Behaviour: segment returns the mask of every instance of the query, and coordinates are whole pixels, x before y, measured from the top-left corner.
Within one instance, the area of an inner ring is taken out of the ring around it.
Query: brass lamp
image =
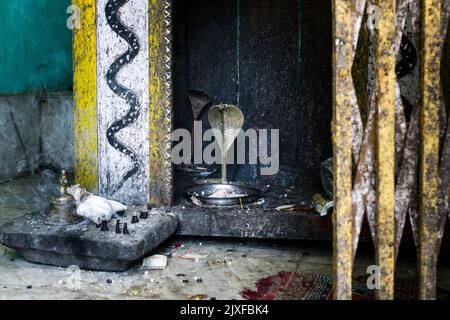
[[[59,194],[50,201],[50,205],[46,213],[47,217],[46,222],[47,224],[56,225],[60,225],[75,224],[79,223],[83,219],[76,215],[76,208],[75,201],[74,197],[67,192],[67,180],[66,171],[62,170],[60,179],[59,180],[60,187],[59,190]]]

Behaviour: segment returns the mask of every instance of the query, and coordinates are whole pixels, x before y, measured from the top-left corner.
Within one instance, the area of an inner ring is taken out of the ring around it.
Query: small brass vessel
[[[74,197],[67,192],[67,178],[65,170],[62,170],[61,176],[59,180],[60,187],[59,194],[50,201],[50,205],[46,212],[46,224],[55,225],[61,225],[76,224],[82,221],[82,218],[77,216],[76,211],[76,206]]]

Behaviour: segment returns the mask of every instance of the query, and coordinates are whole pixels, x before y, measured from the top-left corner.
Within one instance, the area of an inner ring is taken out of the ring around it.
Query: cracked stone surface
[[[0,227],[0,243],[8,247],[16,249],[22,253],[27,260],[34,262],[42,263],[65,267],[76,265],[84,269],[108,271],[123,271],[128,269],[173,234],[177,227],[177,217],[162,210],[156,209],[151,211],[147,219],[141,219],[137,224],[130,224],[131,217],[127,217],[129,234],[115,234],[116,219],[111,220],[108,224],[109,231],[100,231],[92,222],[84,221],[76,225],[58,226],[45,224],[45,217],[42,212],[32,213],[15,219]],[[118,219],[125,221],[123,217]]]
[[[177,218],[163,209],[152,209],[147,219],[142,219],[136,224],[130,224],[131,217],[120,217],[121,222],[128,221],[129,235],[115,233],[115,219],[109,222],[109,231],[103,233],[92,223],[85,221],[76,225],[56,226],[45,224],[43,210],[47,207],[51,191],[55,186],[55,177],[47,178],[42,175],[20,179],[0,186],[0,243],[11,248],[18,249],[26,259],[31,261],[65,267],[75,265],[85,269],[109,271],[124,271],[131,267],[175,232],[177,225]],[[39,210],[30,214],[29,211]]]

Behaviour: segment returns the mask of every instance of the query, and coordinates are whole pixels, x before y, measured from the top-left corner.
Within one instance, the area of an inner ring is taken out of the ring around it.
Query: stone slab
[[[285,212],[274,210],[253,209],[249,210],[242,210],[239,208],[194,208],[184,209],[177,207],[172,210],[178,215],[179,221],[179,227],[176,234],[188,236],[204,236],[227,237],[281,239],[322,240],[332,240],[332,227],[331,214],[323,217],[314,212]]]
[[[184,193],[186,186],[190,186],[195,182],[184,176],[178,179],[179,184],[176,190],[175,198],[176,204],[171,210],[178,216],[179,224],[176,234],[190,236],[208,236],[254,238],[279,239],[324,240],[332,240],[332,225],[331,210],[327,216],[321,217],[313,208],[312,195],[321,191],[309,184],[294,188],[280,186],[280,181],[275,177],[270,189],[258,202],[241,206],[224,207],[210,206],[201,208],[193,204]],[[304,208],[294,211],[277,211],[278,206],[294,204]],[[260,186],[261,190],[267,186]]]
[[[108,225],[109,231],[102,232],[94,224],[86,222],[70,226],[52,226],[44,224],[43,214],[39,212],[29,214],[15,219],[7,223],[0,228],[0,243],[6,246],[17,250],[22,253],[27,260],[34,262],[65,267],[76,265],[83,269],[107,271],[125,271],[137,263],[152,250],[167,239],[176,231],[178,224],[177,217],[161,209],[155,209],[150,212],[148,219],[142,219],[136,224],[130,224],[131,217],[127,218],[130,235],[115,234],[115,220],[110,221]]]

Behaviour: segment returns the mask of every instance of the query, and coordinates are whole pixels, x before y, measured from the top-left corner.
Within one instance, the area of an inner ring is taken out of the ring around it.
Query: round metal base
[[[83,221],[84,220],[83,218],[70,213],[56,213],[49,208],[44,212],[44,216],[43,223],[47,225],[56,226],[74,225],[79,223]]]
[[[60,226],[71,225],[75,225],[83,221],[83,219],[78,217],[64,217],[50,216],[46,216],[45,221],[44,219],[44,224],[52,226]]]
[[[230,183],[225,184],[221,183],[213,183],[211,184],[199,184],[186,189],[185,192],[188,196],[194,196],[201,201],[204,205],[217,206],[232,206],[246,204],[255,202],[260,198],[262,193],[258,188],[246,185]]]
[[[217,172],[218,172],[219,168],[218,167],[203,165],[178,165],[174,166],[175,170],[195,177],[202,178],[208,177],[213,174]]]

